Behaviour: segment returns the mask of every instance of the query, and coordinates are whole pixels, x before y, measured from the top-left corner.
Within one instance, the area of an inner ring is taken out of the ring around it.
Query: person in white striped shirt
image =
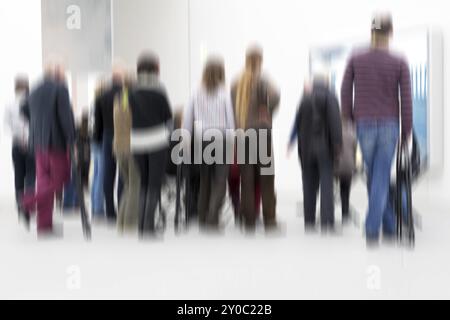
[[[207,137],[204,133],[211,129],[220,130],[223,134],[223,149],[220,151],[226,151],[225,143],[226,141],[225,133],[230,130],[235,130],[235,125],[234,114],[230,94],[225,85],[225,79],[224,64],[221,58],[210,58],[207,62],[204,69],[202,84],[198,90],[194,93],[184,113],[184,129],[189,130],[194,139],[200,139],[203,151],[214,142]],[[225,158],[220,157],[218,162],[216,153],[216,160],[212,163],[203,157],[200,169],[200,188],[198,204],[199,223],[201,227],[211,230],[219,230],[220,213],[226,193],[226,185],[229,167],[226,163]]]

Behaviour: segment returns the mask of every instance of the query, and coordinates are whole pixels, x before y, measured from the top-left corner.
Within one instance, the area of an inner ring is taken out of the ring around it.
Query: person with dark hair
[[[390,240],[395,239],[396,229],[396,223],[393,209],[389,199],[389,192],[391,168],[399,138],[401,136],[401,143],[406,143],[412,132],[412,110],[411,79],[407,61],[402,57],[393,54],[390,50],[390,40],[393,33],[392,17],[388,14],[380,14],[375,16],[372,22],[371,32],[372,44],[369,49],[353,54],[347,64],[342,83],[341,96],[342,112],[345,119],[356,123],[357,134],[367,172],[367,183],[369,199],[369,205],[365,228],[367,244],[371,246],[379,243],[381,225],[384,237]]]
[[[22,197],[25,192],[33,192],[35,188],[35,163],[34,156],[30,151],[28,147],[28,142],[29,124],[22,111],[23,104],[25,103],[29,93],[29,82],[27,76],[17,76],[15,80],[15,100],[6,106],[4,117],[4,121],[5,125],[9,130],[12,136],[12,157],[14,170],[15,184],[15,189],[16,201],[18,208]],[[24,218],[28,226],[28,215],[24,215],[20,218]]]
[[[117,216],[114,198],[114,192],[116,185],[116,181],[118,182],[117,195],[117,202],[120,202],[122,187],[122,181],[118,176],[116,159],[113,153],[114,123],[113,119],[114,107],[114,100],[116,96],[122,89],[124,78],[124,71],[121,66],[115,65],[113,69],[111,85],[96,100],[95,112],[94,139],[96,140],[101,136],[102,143],[104,171],[103,183],[103,187],[105,202],[106,217],[109,223],[116,224]]]
[[[194,140],[200,142],[204,151],[210,144],[215,143],[203,135],[206,130],[213,129],[222,131],[224,156],[220,159],[217,155],[213,155],[215,159],[202,159],[202,163],[200,169],[200,186],[198,204],[198,208],[199,222],[201,227],[210,228],[216,230],[219,228],[220,216],[220,211],[222,207],[226,193],[226,185],[229,167],[226,163],[226,130],[234,130],[235,126],[233,110],[230,96],[225,87],[225,74],[223,60],[215,58],[209,60],[204,67],[202,85],[192,97],[185,112],[184,128],[194,134]],[[202,136],[197,136],[196,126],[200,126],[203,130],[198,132]]]
[[[140,210],[138,228],[140,237],[156,236],[156,211],[160,198],[161,189],[166,169],[172,123],[172,112],[166,91],[159,79],[159,59],[154,53],[144,53],[139,58],[137,64],[137,84],[130,94],[129,99],[132,115],[132,126],[130,138],[130,149],[135,158],[140,173],[141,185]]]
[[[238,80],[232,87],[231,93],[237,129],[241,129],[245,131],[254,130],[258,137],[257,147],[249,145],[249,141],[245,141],[245,163],[239,166],[241,181],[241,198],[239,211],[247,231],[254,231],[256,226],[256,215],[258,211],[255,207],[255,189],[259,182],[262,202],[264,223],[266,231],[277,230],[276,211],[275,178],[273,173],[263,172],[268,164],[263,164],[260,158],[261,152],[260,147],[265,144],[267,155],[273,160],[269,163],[274,169],[272,146],[272,118],[279,106],[280,96],[278,91],[271,82],[262,75],[262,68],[263,56],[262,49],[255,47],[247,50],[245,69]],[[251,163],[250,159],[256,149],[257,163]]]
[[[22,202],[22,209],[26,212],[31,212],[37,209],[37,227],[39,235],[55,235],[52,217],[55,195],[61,192],[65,183],[70,179],[70,165],[69,152],[75,145],[75,128],[73,112],[71,106],[67,87],[58,80],[56,70],[61,70],[51,64],[47,67],[44,79],[30,94],[25,110],[30,122],[29,144],[36,156],[36,192],[27,192],[24,196]]]
[[[290,142],[291,147],[296,139],[298,143],[298,152],[302,169],[304,212],[305,231],[316,231],[316,206],[318,193],[320,188],[320,220],[322,232],[331,232],[335,231],[333,170],[335,161],[342,145],[342,128],[338,101],[335,95],[328,87],[326,78],[322,75],[316,76],[310,92],[305,92],[297,113]]]

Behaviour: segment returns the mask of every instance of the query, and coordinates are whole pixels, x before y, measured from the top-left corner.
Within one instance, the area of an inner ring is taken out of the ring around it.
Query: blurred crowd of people
[[[160,79],[160,62],[155,54],[146,51],[138,58],[135,76],[129,75],[119,64],[113,67],[111,80],[99,83],[91,113],[83,116],[80,125],[76,125],[62,66],[53,62],[46,66],[42,81],[30,91],[27,78],[19,75],[15,86],[16,100],[6,108],[5,118],[13,137],[12,153],[15,175],[16,202],[20,216],[29,226],[30,216],[36,213],[38,234],[46,235],[55,233],[52,220],[55,199],[59,199],[65,208],[77,207],[83,195],[77,194],[72,175],[80,175],[84,188],[90,191],[91,216],[94,222],[103,221],[116,226],[122,232],[136,232],[142,237],[153,236],[157,233],[156,218],[167,171],[173,164],[171,135],[174,129],[186,129],[194,139],[187,142],[190,148],[199,139],[202,151],[207,151],[213,141],[203,133],[211,128],[224,133],[228,130],[254,130],[257,134],[257,147],[246,140],[242,147],[246,160],[240,163],[234,154],[234,162],[218,161],[212,163],[203,160],[186,179],[192,195],[189,203],[201,229],[221,230],[220,216],[228,190],[237,223],[248,232],[254,232],[260,217],[267,232],[279,230],[276,211],[275,174],[261,174],[266,163],[257,157],[255,162],[249,161],[255,149],[258,155],[262,146],[273,158],[272,137],[272,120],[279,106],[280,95],[276,87],[262,72],[263,50],[256,46],[248,49],[243,70],[231,87],[231,92],[227,90],[224,63],[221,57],[210,57],[204,68],[202,81],[181,114],[173,114],[167,91]],[[315,74],[312,82],[306,85],[296,114],[288,150],[297,142],[302,171],[305,230],[315,232],[318,227],[316,220],[317,197],[320,190],[320,229],[324,232],[335,232],[334,180],[339,179],[343,222],[350,221],[350,191],[355,170],[356,147],[359,142],[366,171],[369,202],[365,233],[368,244],[377,244],[381,236],[387,239],[395,239],[395,215],[389,194],[391,168],[397,144],[408,141],[412,128],[411,81],[407,61],[389,50],[393,27],[391,16],[384,13],[373,18],[371,46],[352,55],[346,67],[339,101],[331,88],[326,74]],[[201,133],[196,130],[195,123],[201,123]]]

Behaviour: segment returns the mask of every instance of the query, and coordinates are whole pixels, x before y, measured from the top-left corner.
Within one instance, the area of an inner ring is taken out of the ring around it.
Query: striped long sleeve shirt
[[[398,119],[401,117],[402,136],[406,137],[411,133],[413,116],[412,111],[411,81],[409,69],[406,60],[389,52],[388,50],[374,49],[367,49],[369,50],[354,54],[349,61],[344,74],[341,92],[341,101],[342,111],[344,118],[357,121],[372,120]]]
[[[225,87],[220,87],[213,93],[208,93],[205,88],[201,88],[194,94],[186,108],[184,116],[184,122],[183,127],[193,133],[194,131],[194,123],[202,126],[203,131],[209,129],[218,129],[224,132],[228,129],[234,130],[235,128],[234,114],[230,94]]]

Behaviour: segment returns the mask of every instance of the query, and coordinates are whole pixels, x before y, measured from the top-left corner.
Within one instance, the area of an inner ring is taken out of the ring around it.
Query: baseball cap
[[[391,14],[387,14],[386,13],[382,14],[376,14],[372,20],[371,31],[383,34],[388,34],[392,32],[393,30],[393,25],[392,18]]]

